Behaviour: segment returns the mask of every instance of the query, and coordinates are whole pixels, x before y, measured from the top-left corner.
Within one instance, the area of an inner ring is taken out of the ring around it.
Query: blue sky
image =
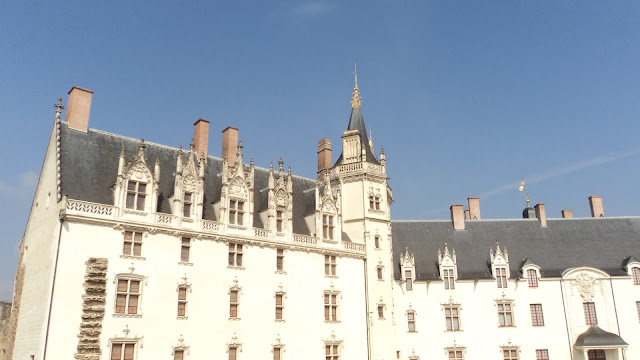
[[[271,1],[133,1],[93,2],[5,1],[0,4],[0,108],[3,130],[0,134],[0,219],[4,234],[0,239],[0,300],[10,300],[18,251],[54,117],[54,102],[74,85],[94,90],[90,127],[172,146],[189,144],[195,119],[211,120],[210,155],[220,155],[220,131],[229,125],[239,127],[245,155],[264,168],[281,156],[297,175],[315,177],[317,141],[330,136],[334,145],[334,160],[339,154],[341,132],[347,127],[353,83],[352,68],[357,60],[364,115],[377,150],[384,144],[395,201],[392,210],[393,219],[447,219],[450,204],[465,203],[468,196],[481,196],[482,218],[517,218],[525,205],[517,187],[520,179],[528,179],[532,203],[545,202],[549,217],[559,217],[561,209],[573,209],[575,216],[589,216],[588,195],[602,195],[607,216],[638,215],[640,144],[637,140],[640,118],[640,3],[629,1],[602,2],[590,1]]]

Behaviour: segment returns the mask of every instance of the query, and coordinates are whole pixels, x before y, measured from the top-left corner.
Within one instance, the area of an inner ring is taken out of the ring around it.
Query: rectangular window
[[[229,257],[228,262],[229,266],[236,266],[241,267],[242,265],[243,248],[242,244],[230,243],[229,244]]]
[[[536,360],[549,360],[548,350],[546,349],[537,349],[536,352]]]
[[[277,232],[281,232],[283,231],[283,227],[284,217],[283,218],[284,212],[281,210],[277,210],[276,213],[276,230]]]
[[[335,276],[337,275],[336,268],[336,256],[330,255],[325,255],[325,275]]]
[[[183,237],[181,240],[181,262],[189,262],[190,257],[190,253],[191,239],[189,238]]]
[[[636,301],[637,312],[638,314],[639,322],[640,320],[640,301]]]
[[[146,192],[146,184],[141,182],[133,181],[128,181],[127,188],[126,208],[129,209],[144,211]]]
[[[605,354],[604,350],[588,350],[587,357],[588,355],[588,360],[606,360]]]
[[[187,293],[187,287],[179,287],[178,292],[178,316],[182,317],[186,316]]]
[[[377,270],[377,276],[378,280],[382,280],[383,279],[382,268],[383,267],[378,267]]]
[[[405,274],[406,290],[408,291],[412,290],[412,271],[410,270],[405,270]]]
[[[496,267],[496,275],[497,287],[500,288],[507,288],[507,284],[506,269],[505,267]]]
[[[334,236],[334,217],[331,215],[323,215],[323,239],[329,240],[333,240]]]
[[[113,343],[111,349],[111,360],[133,360],[135,353],[135,343]]]
[[[463,353],[463,351],[461,350],[448,350],[448,359],[463,360],[464,360]]]
[[[633,268],[632,269],[632,275],[634,283],[634,285],[640,285],[640,268],[635,267]]]
[[[138,314],[138,304],[140,293],[140,281],[131,279],[118,279],[117,285],[116,308],[116,313],[123,314]]]
[[[277,249],[276,264],[276,270],[279,271],[283,271],[284,253],[284,249]]]
[[[444,310],[445,314],[446,330],[449,331],[460,331],[459,306],[445,306]]]
[[[408,331],[411,332],[415,332],[416,330],[416,326],[415,313],[413,312],[409,312],[407,313],[408,327]]]
[[[228,350],[228,360],[237,360],[237,347],[235,346],[230,346]]]
[[[384,317],[384,306],[382,305],[378,305],[377,309],[378,313],[378,317],[381,319],[385,318]]]
[[[369,195],[369,203],[370,209],[374,209],[375,207],[375,199],[373,195]]]
[[[324,293],[324,311],[325,321],[337,321],[338,304],[337,301],[338,294],[334,293]]]
[[[499,326],[502,327],[510,327],[514,326],[513,319],[513,304],[509,302],[507,303],[498,303],[497,306],[498,310]]]
[[[282,294],[276,294],[275,300],[275,319],[278,320],[282,320],[283,318],[283,312],[284,306],[283,301],[284,295]]]
[[[538,282],[537,271],[533,269],[529,269],[528,271],[527,269],[527,276],[528,286],[531,287],[538,287]]]
[[[244,205],[244,201],[238,200],[230,200],[229,215],[229,223],[237,225],[243,225]]]
[[[328,344],[330,345],[325,345],[325,360],[340,360],[339,348],[339,344]]]
[[[237,290],[230,290],[230,318],[238,318],[239,298],[239,291]]]
[[[583,305],[584,312],[586,325],[597,325],[597,317],[596,313],[595,304],[592,302],[584,302]]]
[[[184,194],[183,209],[183,216],[185,217],[189,217],[191,216],[192,206],[193,197],[193,193],[189,192],[185,192]]]
[[[544,326],[544,320],[543,316],[542,305],[540,304],[530,304],[530,309],[532,324],[534,326]]]
[[[375,237],[374,235],[374,244],[376,249],[380,249],[380,237],[376,235]]]
[[[125,231],[124,237],[123,250],[123,255],[132,256],[141,256],[142,236],[143,236],[141,232],[129,231]]]
[[[518,350],[516,349],[503,349],[503,359],[506,360],[519,360]]]
[[[281,360],[281,348],[279,347],[274,347],[273,350],[273,360]]]
[[[444,275],[443,277],[445,289],[454,289],[455,287],[454,277],[454,273],[453,269],[444,269],[443,271]]]
[[[174,350],[174,360],[184,360],[184,350]]]
[[[380,196],[376,196],[375,199],[375,208],[376,210],[380,210],[380,205],[381,201]]]

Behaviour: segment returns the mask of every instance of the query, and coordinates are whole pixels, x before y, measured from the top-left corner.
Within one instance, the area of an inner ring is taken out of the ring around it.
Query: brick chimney
[[[331,142],[329,138],[324,138],[319,141],[318,146],[317,158],[318,160],[318,166],[317,170],[318,180],[322,181],[324,177],[324,170],[330,169],[332,165],[332,153]]]
[[[464,212],[464,216],[465,220],[470,220],[470,211],[469,209],[465,209]]]
[[[592,217],[604,217],[604,210],[601,196],[591,196],[588,198],[590,203],[591,213]]]
[[[208,152],[209,128],[210,124],[208,120],[202,119],[198,119],[194,124],[194,140],[195,150],[196,154],[199,159],[204,153],[204,161],[207,162]]]
[[[69,128],[84,132],[88,131],[89,118],[93,91],[74,86],[69,92],[69,95],[65,119],[68,123]]]
[[[477,220],[481,219],[480,209],[479,198],[477,197],[469,197],[468,199],[469,211],[469,215],[470,215],[469,219],[473,220]]]
[[[561,211],[562,217],[563,218],[573,218],[573,214],[571,209],[566,209]]]
[[[547,226],[547,222],[545,208],[544,203],[538,203],[538,204],[534,206],[536,217],[539,221],[542,227],[543,226]]]
[[[464,213],[463,205],[461,204],[453,204],[450,208],[452,223],[453,221],[453,226],[455,230],[464,230],[465,228]]]
[[[235,165],[237,158],[237,154],[238,138],[239,130],[236,128],[230,126],[222,131],[222,152],[221,157],[224,158],[226,154],[228,161],[229,165]]]

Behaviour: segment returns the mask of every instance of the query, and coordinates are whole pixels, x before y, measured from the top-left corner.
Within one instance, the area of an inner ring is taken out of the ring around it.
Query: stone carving
[[[76,353],[74,357],[79,360],[99,360],[101,355],[100,340],[100,336],[102,329],[102,322],[105,314],[106,292],[106,275],[108,264],[108,260],[104,258],[88,258],[84,283],[85,293],[83,296],[83,305],[82,320],[78,336],[79,340]]]
[[[576,286],[580,294],[584,301],[591,302],[595,293],[595,285],[600,285],[600,281],[595,279],[595,277],[584,270],[583,272],[577,275],[573,284],[575,286]]]

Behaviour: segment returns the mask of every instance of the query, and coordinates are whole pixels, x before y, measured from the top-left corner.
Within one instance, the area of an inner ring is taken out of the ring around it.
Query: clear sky
[[[329,136],[334,144],[334,161],[340,153],[340,137],[348,122],[353,81],[353,64],[357,61],[364,116],[376,149],[384,145],[395,202],[391,210],[393,219],[447,219],[450,204],[465,203],[468,196],[481,196],[482,218],[517,218],[526,204],[517,189],[520,179],[528,179],[532,203],[545,202],[548,217],[560,217],[561,209],[572,209],[577,217],[589,216],[588,195],[602,195],[607,216],[639,215],[640,144],[638,140],[640,105],[640,1],[298,1],[290,0],[258,1],[0,1],[0,202],[0,300],[10,300],[18,252],[54,118],[54,102],[74,85],[94,90],[90,127],[172,146],[188,145],[193,133],[193,122],[199,118],[211,120],[210,155],[220,156],[220,131],[229,125],[239,127],[245,155],[264,168],[281,156],[296,175],[315,177],[317,141]]]

